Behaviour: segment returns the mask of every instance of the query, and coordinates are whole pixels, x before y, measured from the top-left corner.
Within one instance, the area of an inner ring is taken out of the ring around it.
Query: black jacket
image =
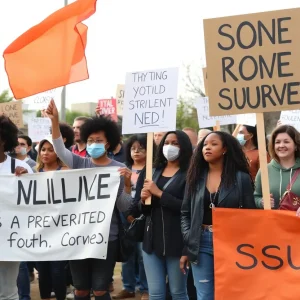
[[[174,176],[176,177],[173,180],[166,188],[163,192],[162,196],[159,200],[152,197],[151,205],[142,205],[140,202],[140,194],[144,184],[145,172],[142,171],[137,182],[136,191],[135,203],[131,208],[129,214],[137,216],[137,206],[142,214],[143,213],[146,217],[146,224],[144,233],[143,250],[149,254],[153,252],[153,239],[159,240],[160,248],[156,250],[156,254],[163,256],[181,257],[184,253],[184,245],[181,230],[180,220],[181,208],[184,195],[186,180],[186,172],[179,171]],[[163,171],[163,169],[156,169],[153,175],[153,181],[157,182]],[[147,227],[152,223],[151,228]]]
[[[200,245],[201,229],[204,212],[204,197],[206,185],[207,171],[205,171],[199,181],[196,190],[189,198],[186,190],[181,213],[181,226],[184,242],[187,247],[188,256],[190,261],[194,263],[197,263]],[[254,193],[251,179],[249,175],[242,172],[238,172],[235,184],[228,188],[221,188],[219,196],[218,207],[229,208],[240,208],[255,209],[256,207],[253,194]]]

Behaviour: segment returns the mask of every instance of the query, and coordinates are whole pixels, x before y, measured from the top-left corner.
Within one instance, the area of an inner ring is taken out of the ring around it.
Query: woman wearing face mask
[[[188,171],[186,191],[182,207],[181,225],[184,241],[187,247],[189,260],[191,261],[195,287],[196,287],[198,300],[214,300],[214,272],[213,239],[213,229],[212,210],[214,207],[231,208],[256,208],[253,195],[253,182],[249,173],[247,160],[241,148],[236,139],[229,134],[224,132],[216,131],[207,135],[196,148]]]
[[[136,196],[140,195],[140,207],[142,212],[146,217],[146,224],[144,233],[143,250],[143,255],[145,268],[148,284],[150,299],[165,299],[166,295],[166,276],[168,278],[172,299],[188,299],[186,283],[187,278],[186,269],[187,258],[185,255],[184,248],[180,226],[180,213],[182,201],[184,194],[186,178],[186,173],[192,153],[192,146],[188,136],[183,131],[173,131],[167,133],[163,138],[158,148],[154,166],[153,180],[144,179],[144,176],[140,175],[137,185]],[[151,205],[145,205],[145,200],[151,196]]]
[[[96,259],[92,259],[76,260],[70,261],[70,265],[75,291],[75,300],[90,300],[90,290],[92,289],[95,296],[95,300],[106,300],[111,299],[108,291],[119,249],[119,213],[126,211],[131,203],[131,171],[123,164],[108,158],[107,151],[113,151],[120,141],[120,134],[117,123],[106,117],[94,117],[87,120],[81,127],[80,133],[82,142],[87,144],[87,151],[91,157],[81,157],[71,152],[65,148],[59,129],[59,121],[57,107],[52,99],[46,111],[47,116],[51,119],[53,144],[58,157],[71,169],[77,169],[103,167],[120,167],[119,172],[121,176],[120,184],[116,201],[116,208],[113,213],[111,221],[107,254],[106,260]]]
[[[288,185],[291,185],[291,191],[300,198],[300,176],[297,175],[300,170],[300,134],[294,127],[287,125],[283,125],[276,128],[271,135],[269,146],[269,152],[273,160],[268,165],[268,170],[270,189],[271,205],[273,209],[278,209],[280,205],[280,201],[287,190]],[[261,176],[261,172],[259,171],[256,178],[255,185],[255,193],[254,193],[256,205],[259,209],[264,207],[264,202],[262,196]],[[293,178],[295,173],[297,178]]]
[[[257,131],[256,126],[254,127],[255,126],[242,125],[237,135],[237,139],[242,147],[245,154],[248,160],[250,169],[250,173],[253,180],[255,180],[256,175],[260,167],[259,157],[258,144],[257,135]],[[269,156],[267,156],[268,160],[269,162]]]

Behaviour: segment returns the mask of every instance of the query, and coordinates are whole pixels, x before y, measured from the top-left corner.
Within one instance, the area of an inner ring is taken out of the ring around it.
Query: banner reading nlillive
[[[295,216],[295,212],[274,210],[255,210],[218,208],[213,211],[214,236],[213,239],[214,246],[215,280],[215,299],[218,300],[291,300],[300,299],[300,245],[299,241],[300,231],[300,218]]]
[[[0,175],[1,194],[0,199],[1,204],[0,217],[0,261],[37,261],[70,260],[89,258],[106,259],[111,220],[120,181],[120,175],[115,167],[99,168],[30,174],[19,177],[12,175]]]

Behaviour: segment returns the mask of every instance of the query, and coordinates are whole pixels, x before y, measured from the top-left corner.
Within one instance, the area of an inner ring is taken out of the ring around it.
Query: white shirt
[[[6,157],[7,157],[5,161],[1,163],[0,164],[0,174],[11,174],[11,157],[7,155]],[[27,169],[29,174],[33,173],[33,171],[29,165],[25,162],[17,159],[15,159],[15,167],[17,167],[19,166],[24,168]]]

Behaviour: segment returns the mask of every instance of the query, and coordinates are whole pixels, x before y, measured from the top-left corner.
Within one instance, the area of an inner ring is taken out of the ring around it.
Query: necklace
[[[214,197],[212,197],[212,193],[209,192],[210,196],[210,202],[211,202],[209,206],[209,208],[214,209],[215,207],[215,201],[217,196],[219,192],[219,189],[215,192]]]

